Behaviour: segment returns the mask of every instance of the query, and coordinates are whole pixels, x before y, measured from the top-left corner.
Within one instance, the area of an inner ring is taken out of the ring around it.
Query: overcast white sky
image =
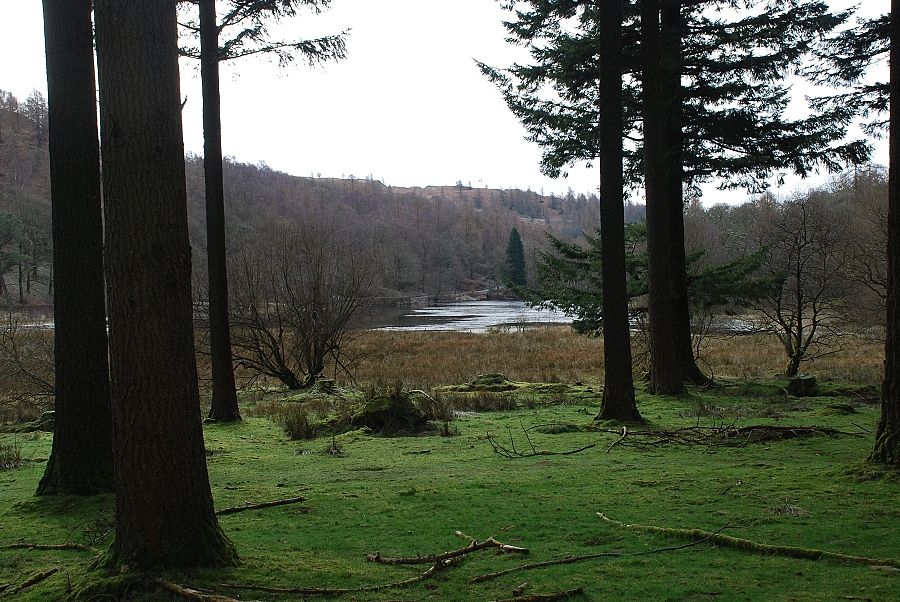
[[[593,192],[599,183],[598,169],[573,168],[568,179],[552,180],[539,173],[540,148],[524,140],[525,131],[505,106],[496,88],[485,80],[474,63],[475,58],[501,67],[523,56],[504,41],[503,12],[495,0],[334,0],[333,9],[320,16],[302,16],[283,25],[290,31],[313,35],[350,28],[348,60],[313,70],[300,63],[283,69],[260,59],[245,59],[225,67],[222,76],[223,144],[225,153],[248,163],[265,162],[273,168],[300,176],[320,173],[323,177],[370,176],[397,186],[452,185],[458,180],[477,186],[528,188],[560,193],[570,187],[577,192]],[[0,87],[24,99],[33,89],[46,90],[41,0],[0,0]],[[201,101],[198,69],[182,68],[182,93],[187,99],[184,116],[186,150],[202,153]],[[864,13],[871,16],[887,10],[888,0],[858,0]],[[704,203],[743,199],[743,193],[722,194],[712,189],[705,193]],[[875,161],[886,162],[886,146],[879,143]],[[852,5],[852,0],[832,0],[833,6]],[[803,185],[791,180],[781,193]]]

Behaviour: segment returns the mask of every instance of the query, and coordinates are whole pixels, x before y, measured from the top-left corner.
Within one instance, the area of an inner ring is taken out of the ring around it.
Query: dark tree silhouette
[[[201,76],[203,103],[204,169],[207,233],[208,289],[208,310],[212,383],[212,395],[209,418],[223,422],[241,421],[235,386],[228,312],[228,288],[226,256],[223,169],[223,160],[219,88],[219,55],[215,0],[199,0],[199,22],[201,42]]]
[[[598,419],[612,419],[626,421],[640,421],[641,417],[636,406],[633,381],[625,253],[623,153],[622,133],[623,127],[622,72],[623,0],[605,0],[600,3],[601,27],[600,102],[605,109],[601,112],[600,131],[600,165],[601,171],[600,194],[600,229],[602,260],[602,298],[604,361],[604,389]]]
[[[49,140],[52,213],[55,343],[55,424],[52,452],[37,491],[37,495],[90,494],[114,490],[111,422],[103,263],[103,223],[101,201],[100,160],[97,126],[91,0],[44,0],[43,4],[49,103]]]
[[[510,282],[516,286],[525,286],[527,283],[527,275],[523,242],[517,228],[513,227],[510,233],[506,252],[507,276]]]
[[[176,26],[175,0],[98,0],[95,4],[100,94],[104,208],[106,236],[111,385],[116,489],[116,527],[110,562],[137,569],[234,564],[236,551],[219,527],[214,512],[205,458],[193,341],[190,267]]]
[[[891,0],[890,42],[890,79],[889,166],[888,264],[887,324],[885,350],[885,372],[882,390],[882,410],[876,433],[876,442],[870,460],[892,466],[900,466],[900,109],[900,38],[900,0]]]

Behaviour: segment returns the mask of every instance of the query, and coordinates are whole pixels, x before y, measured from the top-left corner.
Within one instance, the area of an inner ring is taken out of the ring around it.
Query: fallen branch
[[[600,518],[616,526],[643,532],[667,535],[692,540],[696,543],[708,541],[717,545],[743,550],[764,555],[772,555],[811,560],[829,560],[846,563],[861,564],[872,566],[888,566],[900,569],[900,559],[886,558],[881,559],[850,555],[815,549],[790,546],[766,544],[697,529],[675,529],[648,525],[628,524],[612,519],[601,513],[597,513]]]
[[[244,584],[220,584],[219,587],[230,589],[260,591],[270,593],[296,594],[304,596],[337,596],[355,593],[371,592],[389,589],[405,587],[428,579],[459,562],[458,558],[437,562],[421,574],[404,580],[382,584],[370,585],[353,588],[331,588],[313,587],[309,588],[299,587],[279,587]]]
[[[207,594],[197,590],[182,586],[178,584],[157,578],[153,582],[160,587],[183,598],[197,602],[253,602],[245,600],[238,600],[234,598],[212,594]]]
[[[467,536],[458,530],[456,535],[470,539],[470,544],[465,547],[443,553],[409,557],[382,557],[379,552],[367,555],[367,560],[381,564],[392,565],[432,564],[449,560],[486,549],[494,548],[506,553],[528,554],[529,550],[525,548],[503,544],[492,537],[480,542]]]
[[[469,582],[476,583],[491,580],[515,572],[551,566],[562,565],[603,558],[629,557],[640,556],[685,549],[702,543],[706,539],[675,546],[670,546],[635,552],[601,552],[583,555],[572,555],[553,560],[529,563],[494,572],[473,577]]]
[[[497,602],[552,602],[566,599],[572,596],[581,595],[583,592],[583,588],[579,587],[559,592],[543,594],[522,595],[496,601]]]
[[[301,503],[307,499],[303,497],[297,497],[280,500],[254,504],[247,504],[230,508],[226,508],[216,511],[217,516],[227,515],[250,510],[255,510],[286,505],[298,503]]]
[[[608,447],[607,452],[608,453],[618,444],[625,440],[626,436],[628,435],[628,431],[627,426],[622,426],[621,437],[614,442]]]
[[[522,431],[532,451],[521,451],[517,450],[511,428],[509,432],[510,445],[507,447],[499,442],[493,435],[489,434],[485,437],[497,454],[507,458],[519,458],[539,456],[562,455],[572,455],[592,448],[597,445],[593,443],[572,450],[559,452],[555,451],[541,450],[537,449],[532,442],[528,433],[532,429],[527,429],[523,427]]]
[[[46,550],[74,550],[95,553],[99,552],[96,549],[86,545],[74,543],[56,544],[40,544],[19,542],[21,543],[7,544],[0,546],[0,549],[23,549]]]
[[[16,586],[4,591],[4,595],[18,593],[45,580],[59,571],[58,566],[50,569],[36,573],[17,586]]]

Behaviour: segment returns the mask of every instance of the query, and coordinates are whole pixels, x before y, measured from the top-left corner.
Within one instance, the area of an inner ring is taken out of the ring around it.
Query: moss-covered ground
[[[598,403],[590,383],[569,389],[516,386],[496,394],[523,396],[502,411],[463,413],[452,422],[451,436],[376,437],[358,430],[335,437],[340,453],[334,455],[331,436],[292,442],[272,419],[250,416],[242,424],[205,426],[209,470],[217,508],[302,496],[304,503],[221,516],[220,522],[243,558],[238,568],[162,573],[166,580],[246,600],[288,600],[302,597],[222,588],[224,582],[275,586],[352,587],[397,581],[417,575],[429,567],[383,566],[366,561],[368,553],[401,556],[447,551],[467,544],[455,531],[531,549],[528,558],[483,551],[425,581],[403,588],[346,595],[343,600],[490,600],[510,598],[521,583],[526,595],[582,587],[584,600],[899,600],[900,570],[762,555],[701,543],[678,550],[634,556],[611,557],[514,573],[488,582],[471,583],[472,577],[529,562],[600,552],[642,552],[686,543],[666,536],[623,529],[598,518],[598,511],[620,521],[676,528],[698,528],[770,544],[790,545],[879,558],[900,558],[900,479],[865,467],[878,412],[869,389],[825,383],[826,397],[796,398],[785,396],[782,383],[734,384],[673,398],[639,394],[640,409],[650,429],[667,430],[696,426],[768,424],[828,427],[861,435],[818,436],[726,446],[664,444],[612,446],[618,435],[584,428],[530,430],[531,442],[540,451],[566,451],[597,443],[579,454],[506,458],[494,452],[488,437],[531,451],[522,429],[541,424],[592,426]],[[39,499],[32,496],[50,451],[51,434],[0,434],[0,442],[18,447],[25,464],[0,471],[0,545],[22,541],[48,544],[85,543],[102,550],[109,543],[112,497]],[[83,591],[87,599],[175,599],[169,594],[126,586],[110,590],[87,552],[1,549],[0,588],[8,584],[6,599],[66,600]],[[8,593],[34,573],[54,568],[60,571],[22,592]]]

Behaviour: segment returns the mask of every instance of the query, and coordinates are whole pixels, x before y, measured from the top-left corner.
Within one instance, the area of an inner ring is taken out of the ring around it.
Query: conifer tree
[[[527,283],[527,275],[523,243],[517,229],[513,227],[510,233],[506,252],[507,270],[507,277],[511,284],[518,286],[525,286]]]
[[[727,185],[762,190],[769,176],[789,171],[805,176],[818,166],[833,170],[868,158],[868,145],[859,141],[846,143],[842,140],[854,113],[845,107],[830,107],[808,118],[790,119],[785,115],[789,97],[785,77],[799,69],[815,43],[847,18],[845,14],[831,14],[822,0],[753,1],[654,1],[626,3],[625,66],[626,74],[624,135],[633,142],[626,147],[626,171],[632,184],[647,176],[648,209],[655,268],[658,291],[670,291],[674,296],[656,302],[658,331],[652,336],[657,362],[652,368],[653,388],[662,393],[678,393],[684,380],[704,380],[690,353],[690,330],[685,293],[682,186],[690,187],[714,178],[725,178]],[[534,0],[516,4],[515,19],[506,24],[512,42],[525,46],[531,52],[532,62],[501,70],[481,64],[483,72],[499,87],[507,103],[543,150],[542,169],[549,175],[558,177],[571,162],[599,157],[597,125],[603,110],[592,75],[604,58],[599,51],[600,23],[587,0]],[[734,20],[718,7],[743,8],[742,16]],[[653,82],[654,94],[642,94],[641,81]],[[654,143],[643,144],[646,136],[657,136]],[[643,105],[650,98],[654,106]],[[647,68],[657,75],[648,77]]]

